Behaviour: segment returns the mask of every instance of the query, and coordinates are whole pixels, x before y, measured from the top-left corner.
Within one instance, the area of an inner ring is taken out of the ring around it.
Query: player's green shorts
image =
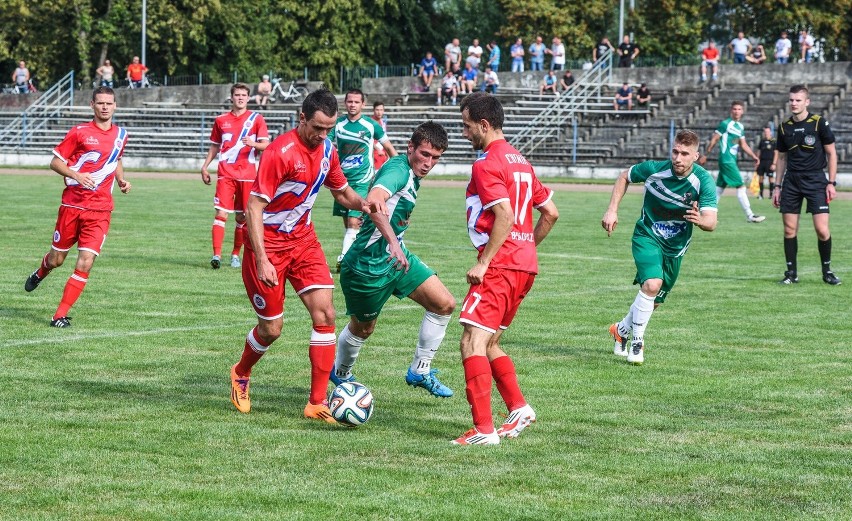
[[[357,218],[362,216],[364,212],[349,209],[340,204],[335,200],[333,204],[333,216],[339,216]],[[357,183],[349,181],[349,186],[353,188],[361,197],[366,199],[370,188],[370,183]]]
[[[385,303],[393,295],[400,299],[405,298],[430,277],[436,273],[411,252],[406,252],[410,267],[408,271],[391,271],[381,276],[369,275],[354,269],[346,262],[345,257],[341,264],[340,281],[346,304],[346,314],[350,316],[354,315],[358,321],[365,322],[375,320],[379,315]]]
[[[654,302],[660,303],[664,302],[666,297],[673,287],[678,277],[683,256],[676,257],[665,254],[657,241],[647,236],[634,234],[632,242],[632,251],[637,270],[634,284],[641,284],[650,279],[662,279],[662,287]]]
[[[729,187],[736,188],[743,186],[744,182],[740,171],[735,163],[729,163],[721,162],[719,165],[719,172],[716,185],[719,187],[724,188]]]

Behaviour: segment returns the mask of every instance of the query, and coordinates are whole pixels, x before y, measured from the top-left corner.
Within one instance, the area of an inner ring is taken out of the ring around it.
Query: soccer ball
[[[372,414],[374,406],[372,393],[368,388],[361,384],[356,382],[343,382],[333,390],[329,399],[329,408],[334,419],[338,422],[347,426],[353,427],[357,427],[367,422]]]

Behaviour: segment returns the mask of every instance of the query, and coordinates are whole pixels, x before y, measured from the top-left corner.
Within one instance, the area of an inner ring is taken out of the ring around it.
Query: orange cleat
[[[248,413],[251,408],[251,403],[249,395],[250,377],[239,377],[235,371],[236,363],[231,369],[230,377],[231,379],[231,401],[238,410],[243,413]]]
[[[327,400],[323,400],[323,402],[319,404],[313,404],[309,403],[305,406],[304,413],[305,418],[322,420],[328,423],[337,424],[336,420],[332,417]]]

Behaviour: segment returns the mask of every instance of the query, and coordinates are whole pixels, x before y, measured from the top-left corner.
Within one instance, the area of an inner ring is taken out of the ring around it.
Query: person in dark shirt
[[[646,83],[642,83],[636,94],[636,98],[637,104],[640,109],[648,109],[651,99],[651,95],[650,91],[647,86]]]
[[[563,75],[560,81],[560,85],[563,91],[567,91],[571,85],[575,84],[575,78],[570,70],[566,70]]]
[[[829,204],[836,194],[837,157],[834,136],[827,121],[819,115],[808,113],[809,90],[804,85],[795,85],[790,89],[789,100],[792,116],[780,125],[778,134],[775,161],[779,180],[773,192],[773,205],[780,208],[784,224],[784,246],[787,268],[780,284],[793,284],[798,282],[797,271],[797,234],[802,201],[807,198],[807,212],[811,213],[818,240],[818,249],[822,265],[823,282],[832,285],[838,285],[842,282],[830,269],[832,241],[829,226]],[[827,166],[828,177],[824,174]]]
[[[763,135],[757,147],[759,158],[759,162],[756,172],[759,179],[759,186],[758,199],[763,199],[763,195],[764,177],[767,177],[769,181],[769,192],[770,196],[774,192],[775,184],[775,157],[776,141],[773,137],[771,128],[767,124],[763,130]]]
[[[637,57],[640,52],[639,47],[635,44],[631,43],[629,35],[624,35],[622,43],[618,47],[619,63],[618,67],[626,67],[628,68],[633,66],[633,60]]]

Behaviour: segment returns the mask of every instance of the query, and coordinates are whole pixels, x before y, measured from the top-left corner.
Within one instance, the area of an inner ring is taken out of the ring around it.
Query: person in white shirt
[[[739,32],[737,38],[734,39],[728,44],[733,54],[734,64],[746,63],[746,57],[751,49],[752,46],[749,40],[744,37],[744,32]]]
[[[789,63],[790,53],[791,55],[792,44],[787,35],[787,31],[781,31],[781,37],[776,41],[775,48],[775,53],[776,63],[781,64],[785,64]]]
[[[479,39],[474,38],[471,45],[468,48],[468,56],[466,60],[467,63],[470,63],[473,69],[478,69],[481,61],[481,57],[483,53],[483,49],[479,44]]]
[[[813,59],[813,49],[815,42],[814,38],[809,34],[807,30],[801,30],[799,37],[799,43],[801,54],[800,62],[811,63]]]
[[[552,45],[550,49],[545,49],[545,53],[552,55],[551,70],[563,70],[566,62],[565,53],[565,48],[559,37],[554,37],[552,41]]]

